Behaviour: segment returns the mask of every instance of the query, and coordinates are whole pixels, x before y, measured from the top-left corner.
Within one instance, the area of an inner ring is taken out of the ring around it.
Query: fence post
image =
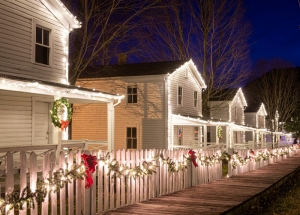
[[[67,189],[68,195],[68,213],[69,215],[73,215],[74,213],[74,185],[73,187],[74,183],[74,180],[70,180],[72,181],[68,183],[68,191]],[[71,150],[68,155],[68,168],[71,168],[74,163],[74,160],[73,153]]]
[[[27,184],[26,172],[27,166],[26,168],[27,163],[26,158],[26,153],[25,151],[21,151],[20,154],[20,192],[21,192],[26,188]],[[26,215],[27,213],[27,204],[23,204],[23,210],[20,210],[19,214],[22,215]]]
[[[11,152],[7,152],[6,157],[6,168],[5,187],[5,192],[10,194],[11,193],[13,192],[14,188],[14,175],[13,160],[13,156]],[[9,210],[9,205],[7,205],[6,208],[7,215],[12,215],[14,214],[14,210],[7,211]]]
[[[37,166],[36,155],[33,151],[30,155],[30,188],[32,192],[34,192],[36,191],[37,175]],[[37,207],[33,208],[31,208],[31,215],[37,215],[38,213]],[[33,200],[35,205],[37,205],[36,199],[34,198]]]

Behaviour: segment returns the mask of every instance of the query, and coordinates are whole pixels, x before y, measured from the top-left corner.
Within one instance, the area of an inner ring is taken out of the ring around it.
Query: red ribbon
[[[86,183],[85,188],[90,188],[93,183],[93,180],[90,173],[94,173],[96,168],[97,163],[98,165],[97,158],[98,157],[94,156],[85,154],[82,154],[81,156],[83,163],[86,168],[86,172],[85,170],[86,176]]]
[[[64,130],[65,128],[65,132],[67,127],[68,127],[69,121],[67,120],[62,120],[60,121],[61,123],[61,130]]]
[[[191,160],[194,166],[197,167],[198,167],[198,165],[196,161],[197,156],[196,156],[194,151],[193,150],[189,150],[189,152],[188,153],[191,158]]]

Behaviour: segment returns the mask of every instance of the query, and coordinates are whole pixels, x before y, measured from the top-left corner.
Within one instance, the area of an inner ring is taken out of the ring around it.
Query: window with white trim
[[[42,27],[36,26],[36,35],[35,54],[35,62],[47,65],[49,65],[50,57],[50,32],[49,30]]]
[[[194,107],[197,108],[198,106],[198,92],[196,91],[194,91]]]
[[[237,119],[237,107],[234,107],[235,119]]]
[[[127,89],[127,103],[137,103],[137,87],[128,86]]]
[[[52,43],[53,27],[50,25],[41,21],[33,19],[32,30],[32,37],[33,35],[32,44],[32,62],[38,64],[46,66],[51,66],[52,58],[52,52],[53,54],[52,48],[53,44]]]
[[[127,127],[126,130],[126,145],[127,149],[137,149],[137,128],[135,127]]]
[[[199,138],[199,127],[194,127],[194,138],[195,144],[198,144]]]
[[[182,105],[183,94],[183,90],[182,87],[178,86],[178,105]]]

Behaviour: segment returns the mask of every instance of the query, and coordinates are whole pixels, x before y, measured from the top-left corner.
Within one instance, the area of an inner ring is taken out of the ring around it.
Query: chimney
[[[118,64],[121,65],[126,64],[126,60],[127,56],[125,53],[120,53],[122,54],[118,54]]]

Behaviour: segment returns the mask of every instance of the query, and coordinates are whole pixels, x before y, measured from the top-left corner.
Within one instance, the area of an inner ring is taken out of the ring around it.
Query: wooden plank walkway
[[[182,191],[152,199],[147,201],[128,206],[104,213],[105,215],[126,214],[170,214],[175,215],[198,214],[208,215],[225,214],[237,214],[239,207],[246,203],[250,203],[253,198],[273,185],[276,186],[284,180],[291,173],[298,169],[300,162],[300,153],[292,157],[274,164],[269,165],[257,170],[227,178],[189,188]]]

